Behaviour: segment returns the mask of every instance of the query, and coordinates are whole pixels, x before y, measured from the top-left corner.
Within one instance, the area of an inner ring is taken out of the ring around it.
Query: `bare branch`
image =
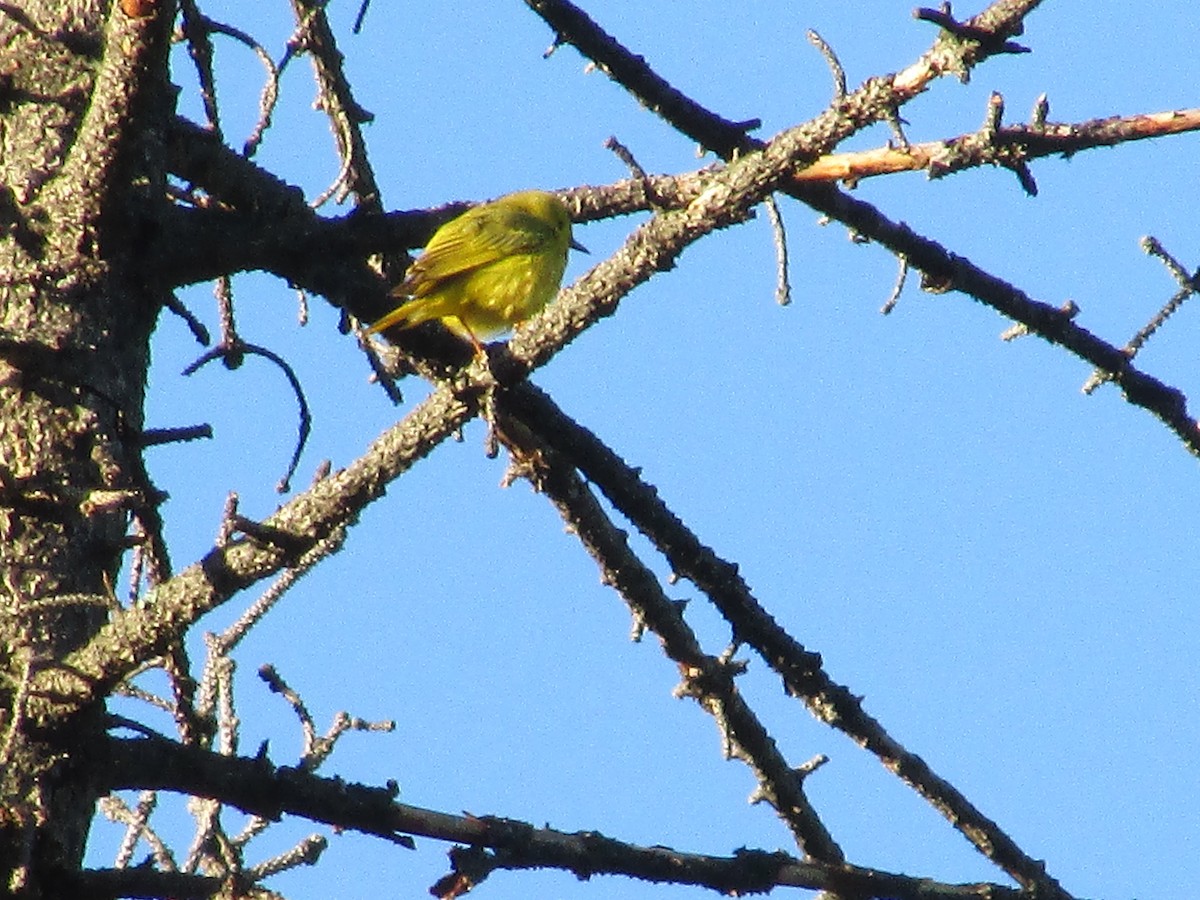
[[[1012,167],[1015,163],[1059,154],[1069,156],[1084,150],[1200,130],[1200,108],[1157,113],[1092,120],[1076,124],[1012,125],[996,128],[989,134],[977,132],[939,141],[912,144],[905,148],[884,147],[879,149],[822,156],[792,178],[797,182],[844,180],[854,182],[871,177],[905,171],[927,171],[933,178],[984,165],[999,165]]]
[[[293,40],[311,53],[316,74],[321,107],[326,113],[332,125],[339,157],[344,162],[337,180],[313,205],[320,206],[326,196],[341,196],[343,192],[354,195],[357,205],[364,210],[377,212],[382,209],[378,186],[369,162],[360,126],[373,120],[373,115],[361,107],[354,97],[342,67],[342,54],[338,51],[334,35],[325,13],[325,3],[312,0],[291,0],[298,20],[298,34]]]
[[[207,900],[220,895],[223,884],[221,879],[203,875],[158,871],[144,867],[85,870],[81,872],[61,875],[55,882],[61,896],[70,896],[79,900],[117,900],[129,897],[169,897],[181,900]]]
[[[262,524],[279,534],[294,537],[294,552],[283,551],[274,543],[249,539],[231,540],[226,546],[215,548],[200,561],[148,592],[141,603],[114,616],[87,646],[69,657],[65,667],[37,673],[35,693],[30,699],[31,713],[42,721],[72,713],[125,677],[140,660],[157,656],[179,639],[196,620],[247,587],[292,564],[299,550],[312,547],[355,518],[365,505],[382,495],[385,486],[477,412],[479,388],[468,381],[457,392],[442,386],[398,424],[379,437],[361,458],[283,505]]]
[[[211,340],[208,330],[203,324],[187,307],[182,304],[174,294],[169,294],[165,302],[166,308],[184,320],[197,342],[203,346],[207,346]]]
[[[299,464],[300,458],[311,432],[312,418],[308,402],[299,379],[291,365],[281,356],[268,348],[242,341],[233,330],[232,318],[222,315],[223,333],[233,335],[232,340],[223,339],[221,344],[205,353],[184,370],[183,375],[191,375],[208,363],[216,359],[222,359],[230,369],[240,365],[244,355],[254,355],[267,359],[283,372],[296,398],[299,414],[297,438],[287,470],[276,486],[277,492],[282,494],[290,491],[290,483]]]
[[[141,435],[141,443],[142,447],[158,446],[169,443],[186,442],[203,439],[211,439],[213,435],[211,424],[204,424],[171,428],[154,428],[143,431]]]
[[[678,605],[665,596],[655,576],[628,547],[624,533],[615,528],[573,466],[550,445],[539,440],[505,412],[506,394],[496,396],[502,436],[522,474],[555,505],[570,530],[601,567],[603,582],[618,591],[638,621],[656,633],[666,654],[677,663],[684,680],[677,692],[694,700],[717,721],[730,756],[744,760],[757,775],[760,796],[771,804],[807,857],[830,863],[844,863],[844,855],[805,796],[801,781],[735,686],[736,666],[704,653]]]
[[[49,185],[48,206],[60,202],[62,210],[79,210],[72,216],[78,227],[90,227],[100,216],[113,191],[123,184],[114,172],[120,161],[120,143],[134,140],[137,130],[127,126],[136,119],[135,105],[148,84],[142,72],[162,64],[168,49],[170,16],[165,5],[159,5],[152,16],[137,18],[116,14],[108,16],[102,65],[77,134],[71,144],[71,150],[64,162],[61,175]]]
[[[904,900],[1019,900],[1026,895],[1010,887],[993,884],[945,884],[855,866],[802,862],[783,854],[748,850],[727,858],[684,853],[663,847],[641,847],[608,838],[594,831],[571,834],[494,816],[452,815],[395,802],[395,785],[380,789],[317,776],[298,769],[272,766],[266,759],[231,758],[154,739],[110,740],[96,750],[96,761],[114,790],[149,787],[201,796],[221,795],[222,801],[270,819],[288,813],[412,846],[409,834],[501,851],[500,866],[508,868],[555,867],[581,875],[620,874],[654,882],[699,885],[725,893],[763,891],[777,885],[836,891],[863,898],[888,897]]]
[[[1025,326],[1030,332],[1062,347],[1106,373],[1120,386],[1126,400],[1151,412],[1178,436],[1190,452],[1200,457],[1200,426],[1188,412],[1187,399],[1181,391],[1132,366],[1124,352],[1073,321],[1075,314],[1069,307],[1060,308],[1034,300],[1017,287],[977,267],[966,258],[950,252],[936,242],[917,234],[905,224],[892,222],[871,205],[840,192],[826,189],[804,193],[807,202],[894,252],[905,255],[913,266],[946,282],[948,288],[965,293]]]
[[[1168,253],[1155,238],[1146,235],[1141,242],[1141,247],[1147,254],[1159,258],[1180,286],[1179,290],[1170,298],[1156,314],[1121,350],[1132,361],[1146,343],[1182,305],[1188,298],[1200,292],[1200,270],[1191,276],[1177,260]],[[1084,393],[1090,394],[1101,384],[1114,378],[1111,373],[1095,371],[1082,388]]]
[[[805,33],[809,41],[819,51],[830,70],[834,85],[834,93],[833,102],[837,103],[845,98],[847,91],[847,81],[844,69],[840,61],[830,45],[814,30],[810,29]]]
[[[880,311],[882,314],[887,315],[891,313],[899,301],[904,289],[906,282],[909,268],[907,258],[902,255],[898,255],[897,259],[899,264],[896,281],[888,298],[885,302]]]
[[[182,0],[180,6],[182,35],[187,44],[188,52],[196,69],[202,103],[208,127],[220,139],[222,135],[219,109],[216,96],[215,76],[213,70],[213,47],[210,36],[214,29],[210,27],[210,20],[200,12],[194,0]],[[247,36],[243,36],[248,43],[253,43]]]
[[[772,228],[773,238],[776,254],[776,302],[781,306],[788,306],[791,302],[791,290],[789,278],[789,265],[786,228],[776,200],[775,195],[769,195],[764,202]]]
[[[939,25],[947,32],[957,38],[968,41],[977,42],[986,47],[991,47],[990,53],[1022,54],[1032,52],[1027,48],[1009,41],[1001,41],[993,32],[968,22],[959,22],[948,12],[949,4],[944,4],[944,9],[920,8],[914,11],[914,18],[932,22]]]
[[[634,178],[645,180],[648,174],[637,161],[632,152],[612,135],[604,143],[605,148],[611,150],[627,167]]]
[[[759,127],[759,121],[735,122],[722,118],[689,98],[652,70],[645,60],[632,54],[577,6],[564,0],[526,0],[527,5],[556,32],[555,45],[570,43],[608,75],[628,90],[644,105],[680,131],[723,158],[731,157],[736,151],[751,147],[744,132]]]
[[[746,135],[746,125],[730,122],[681,94],[655,72],[643,58],[631,53],[577,7],[565,0],[526,0],[527,5],[557,31],[556,43],[570,43],[650,109],[682,133],[723,158],[730,159],[736,154],[763,146]],[[952,42],[940,41],[916,62],[894,76],[870,80],[825,114],[830,117],[845,116],[844,126],[856,121],[847,134],[872,122],[886,119],[901,105],[924,90],[932,80],[948,72],[964,74],[1001,48],[1009,36],[1021,30],[1024,17],[1040,4],[1040,0],[999,0],[960,27],[972,30],[972,38]],[[845,137],[831,138],[830,149]],[[874,96],[877,103],[868,102]]]
[[[863,709],[860,698],[825,674],[820,656],[806,649],[779,626],[755,598],[733,564],[720,558],[683,525],[642,477],[589,431],[562,413],[549,398],[532,385],[507,393],[505,402],[526,423],[575,466],[664,554],[673,571],[697,584],[732,626],[735,639],[755,649],[768,665],[781,676],[790,695],[800,698],[818,719],[850,736],[930,802],[988,858],[1026,886],[1038,885],[1052,897],[1067,897],[1038,861],[1029,858],[999,826],[972,805],[955,787],[935,774],[920,757],[908,751]]]

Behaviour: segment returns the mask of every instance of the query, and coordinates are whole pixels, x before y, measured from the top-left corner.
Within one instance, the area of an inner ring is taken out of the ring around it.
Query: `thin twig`
[[[370,0],[362,0],[351,29],[352,33],[356,35],[360,33],[370,4]]]
[[[647,173],[636,160],[631,151],[614,136],[610,136],[604,143],[605,148],[611,150],[626,166],[635,179],[647,180]]]
[[[260,356],[271,362],[283,372],[296,398],[299,415],[297,438],[287,470],[276,486],[277,493],[287,493],[290,489],[290,485],[311,432],[312,416],[302,385],[296,372],[282,356],[268,348],[245,342],[236,337],[229,345],[224,342],[203,354],[182,371],[185,376],[190,376],[215,359],[222,359],[228,368],[239,367],[246,355]],[[223,331],[232,331],[232,317],[228,329],[223,325]],[[223,315],[223,323],[227,318]]]
[[[947,11],[949,7],[947,3],[944,9],[919,8],[912,13],[916,19],[932,22],[958,38],[979,43],[992,48],[989,52],[996,53],[1022,54],[1032,52],[1029,48],[1007,41],[1001,41],[994,32],[968,22],[959,22]]]
[[[295,43],[300,44],[311,54],[318,85],[320,107],[330,119],[342,165],[338,178],[325,195],[330,195],[343,190],[355,197],[355,204],[363,211],[381,212],[382,206],[378,185],[373,174],[361,129],[362,124],[372,121],[373,115],[362,107],[355,98],[343,69],[343,56],[338,50],[334,33],[325,15],[325,3],[314,0],[291,0],[298,23]]]
[[[847,91],[847,81],[845,71],[840,61],[830,45],[813,28],[806,31],[808,42],[818,49],[830,70],[834,85],[834,103],[839,102],[845,98]]]
[[[150,428],[142,431],[139,441],[140,445],[144,448],[172,443],[188,442],[203,439],[210,439],[214,436],[211,424],[204,423],[199,425],[183,426],[168,428]]]
[[[203,108],[208,126],[217,138],[221,140],[221,132],[219,108],[216,99],[216,88],[213,67],[213,48],[210,36],[214,23],[200,12],[194,0],[182,0],[180,9],[182,33],[188,47],[188,52],[196,68]]]
[[[786,228],[774,195],[770,195],[764,201],[773,234],[773,239],[776,255],[776,302],[781,306],[791,305],[791,290],[789,278],[789,264]]]
[[[1144,252],[1160,260],[1180,286],[1179,290],[1171,296],[1150,321],[1132,337],[1121,350],[1129,360],[1133,360],[1148,341],[1182,305],[1188,298],[1200,292],[1200,270],[1190,275],[1179,262],[1164,249],[1158,240],[1151,236],[1145,236],[1139,243]],[[1084,394],[1090,394],[1102,384],[1113,379],[1113,374],[1097,370],[1093,372],[1082,388]]]
[[[344,543],[346,534],[345,529],[339,529],[315,545],[301,556],[294,567],[284,570],[276,579],[246,610],[239,618],[216,637],[213,645],[217,652],[227,656],[259,621],[274,607],[288,590],[320,561],[339,551]]]
[[[207,346],[211,339],[208,331],[204,324],[172,293],[167,295],[164,306],[170,311],[184,320],[196,341],[203,346]]]
[[[880,310],[883,315],[887,315],[891,313],[897,304],[901,296],[905,286],[909,267],[907,258],[901,254],[897,256],[899,266],[896,281],[888,298]]]

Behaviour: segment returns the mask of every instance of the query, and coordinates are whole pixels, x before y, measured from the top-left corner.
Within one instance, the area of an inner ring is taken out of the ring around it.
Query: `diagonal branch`
[[[1027,856],[1007,834],[954,787],[939,776],[917,755],[908,751],[865,711],[859,698],[824,672],[820,655],[803,648],[760,604],[734,566],[703,544],[665,504],[655,488],[643,481],[638,473],[590,431],[564,414],[548,396],[530,383],[505,394],[508,409],[602,491],[607,499],[657,547],[676,574],[689,579],[708,597],[732,626],[735,639],[754,648],[782,679],[788,693],[801,699],[816,718],[848,735],[926,799],[994,863],[1026,887],[1041,883],[1053,890],[1048,896],[1062,896],[1060,888],[1049,880],[1041,864]]]
[[[564,43],[571,44],[647,107],[683,134],[708,133],[715,139],[713,143],[700,142],[703,146],[725,159],[755,143],[744,132],[759,125],[758,121],[734,122],[723,118],[688,97],[655,72],[641,57],[635,56],[604,30],[580,8],[563,0],[526,0],[527,5],[556,32],[555,48]]]
[[[1173,431],[1193,455],[1200,456],[1200,426],[1188,409],[1187,398],[1182,391],[1133,366],[1127,354],[1073,321],[1071,311],[1032,299],[1025,292],[900,223],[893,222],[868,203],[831,188],[804,192],[804,201],[906,259],[914,267],[935,277],[950,289],[964,293],[1027,327],[1029,331],[1089,362],[1120,387],[1126,400],[1149,411]]]
[[[606,32],[580,8],[565,0],[525,0],[526,4],[556,32],[556,44],[570,43],[634,96],[642,105],[656,113],[675,129],[727,160],[746,150],[761,148],[762,144],[746,135],[746,123],[732,123],[687,97],[658,75],[643,58],[632,53]],[[891,111],[924,91],[932,81],[944,74],[964,75],[995,52],[1004,52],[1004,40],[1021,31],[1023,20],[1042,0],[999,0],[963,25],[981,36],[973,39],[944,34],[916,62],[882,81],[891,83],[891,101],[876,108],[867,123],[886,120]],[[870,83],[839,99],[838,109],[827,112],[840,112],[843,104],[851,105]]]
[[[950,289],[965,293],[1019,322],[1048,341],[1063,346],[1101,370],[1121,387],[1127,400],[1150,411],[1179,436],[1191,453],[1200,456],[1200,426],[1189,413],[1183,393],[1134,368],[1124,353],[1073,322],[1066,314],[1050,305],[1031,300],[1025,293],[901,224],[890,221],[871,205],[850,197],[828,185],[807,184],[787,179],[779,186],[792,196],[878,242]],[[938,74],[949,72],[965,73],[999,46],[951,36],[947,33],[916,63],[891,78],[876,80],[886,86],[873,100],[883,109],[895,108],[921,90]],[[592,60],[611,74],[633,72],[622,84],[653,109],[656,97],[637,93],[650,66],[615,42],[589,44],[589,29],[599,29],[586,15],[575,22],[579,31],[568,35],[548,18],[562,39],[592,47],[600,46],[607,55]],[[1019,32],[1023,18],[1039,4],[1033,0],[998,0],[964,26],[993,33],[1001,40]],[[687,120],[685,134],[707,148],[725,145],[737,138],[756,148],[762,145],[730,130],[727,123],[717,115],[702,116],[703,109],[696,105],[697,114]],[[563,0],[526,0],[540,15],[546,9],[574,8]],[[842,102],[859,96],[859,115],[864,115],[873,101],[863,95],[874,82],[869,81]],[[831,114],[829,110],[810,125]]]
[[[680,693],[691,697],[718,722],[729,756],[741,759],[751,767],[759,783],[758,794],[771,804],[808,857],[830,863],[843,863],[844,855],[818,817],[804,793],[801,773],[790,767],[768,732],[743,698],[734,681],[740,669],[732,660],[705,655],[679,604],[672,602],[663,592],[655,575],[628,547],[625,533],[615,527],[568,459],[524,427],[524,423],[508,415],[508,392],[499,392],[495,401],[500,435],[512,454],[514,468],[554,504],[568,527],[601,568],[602,582],[614,588],[627,603],[636,621],[656,633],[667,656],[676,662],[683,677]]]
[[[477,412],[479,388],[469,383],[457,390],[441,387],[400,422],[375,440],[365,454],[351,465],[316,484],[281,507],[262,524],[287,539],[288,548],[246,537],[211,550],[204,558],[146,593],[134,607],[116,613],[87,646],[71,655],[62,666],[44,669],[36,675],[31,688],[29,719],[43,724],[70,715],[101,697],[145,660],[162,654],[201,617],[242,590],[295,563],[305,553],[356,518],[366,505],[382,496],[388,482],[399,476]]]

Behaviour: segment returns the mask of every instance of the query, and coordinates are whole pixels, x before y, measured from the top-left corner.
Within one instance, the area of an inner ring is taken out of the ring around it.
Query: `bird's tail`
[[[402,329],[414,326],[428,319],[430,317],[421,315],[421,305],[420,301],[409,299],[370,325],[366,332],[371,334],[378,333],[394,326]]]

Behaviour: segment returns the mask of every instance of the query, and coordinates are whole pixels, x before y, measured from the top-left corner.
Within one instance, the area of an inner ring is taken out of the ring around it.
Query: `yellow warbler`
[[[438,229],[393,294],[406,298],[402,304],[372,324],[369,332],[378,332],[392,326],[407,328],[436,318],[480,348],[479,338],[493,336],[536,314],[553,298],[561,283],[569,247],[588,252],[572,238],[569,211],[558,198],[547,192],[532,190],[507,195],[492,202],[476,206]]]

